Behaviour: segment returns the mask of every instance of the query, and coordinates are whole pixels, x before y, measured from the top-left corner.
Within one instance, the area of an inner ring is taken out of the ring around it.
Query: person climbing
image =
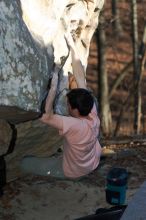
[[[101,147],[98,138],[100,125],[100,121],[97,112],[96,107],[93,96],[90,91],[87,90],[85,78],[85,72],[77,52],[74,41],[70,33],[66,37],[67,44],[70,48],[71,53],[73,74],[69,74],[69,78],[70,86],[71,90],[67,94],[67,104],[68,108],[69,116],[64,116],[53,113],[53,105],[56,94],[57,87],[58,83],[58,71],[57,66],[55,67],[48,96],[46,97],[45,112],[40,119],[40,121],[59,130],[59,134],[63,136],[63,155],[56,157],[43,158],[33,157],[25,157],[22,161],[21,167],[22,167],[24,171],[30,172],[39,175],[52,176],[60,178],[77,179],[85,176],[90,173],[98,167],[100,161],[101,151]]]

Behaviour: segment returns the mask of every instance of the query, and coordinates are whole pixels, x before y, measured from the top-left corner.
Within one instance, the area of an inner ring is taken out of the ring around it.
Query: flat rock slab
[[[146,218],[146,181],[145,181],[140,188],[135,194],[131,201],[129,202],[128,206],[125,211],[121,219],[122,220],[145,220]]]
[[[0,117],[7,120],[8,121],[13,124],[16,124],[28,121],[39,118],[41,114],[40,112],[28,111],[24,111],[26,110],[17,107],[7,106],[0,106]]]

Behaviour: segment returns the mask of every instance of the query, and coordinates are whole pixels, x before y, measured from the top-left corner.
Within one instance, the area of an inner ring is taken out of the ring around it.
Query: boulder
[[[86,69],[90,43],[91,38],[97,26],[99,13],[103,5],[103,0],[85,0],[81,1],[73,0],[64,0],[60,1],[56,0],[48,1],[50,0],[13,0],[15,1],[8,0],[6,1],[2,0],[0,3],[0,30],[1,34],[0,43],[0,47],[1,51],[0,56],[0,65],[1,69],[0,82],[0,117],[13,123],[19,123],[36,118],[40,115],[42,103],[47,91],[48,85],[53,72],[53,64],[56,63],[62,67],[57,95],[55,108],[57,113],[62,114],[67,114],[65,100],[66,88],[68,88],[68,72],[72,72],[71,65],[71,59],[69,56],[69,52],[64,35],[66,31],[70,31],[75,41],[76,46],[79,51],[82,63]]]
[[[18,177],[22,174],[19,168],[19,163],[23,156],[27,155],[48,156],[54,153],[62,144],[62,140],[55,129],[43,124],[36,119],[40,116],[53,72],[54,63],[58,65],[61,70],[59,73],[59,84],[55,102],[55,112],[63,115],[67,114],[66,101],[65,97],[68,86],[68,72],[72,72],[70,52],[64,37],[66,32],[70,31],[73,37],[83,65],[86,71],[90,43],[92,36],[98,24],[98,17],[103,5],[104,0],[40,0],[0,0],[0,31],[1,35],[0,40],[0,94],[0,154],[5,153],[10,143],[12,132],[8,122],[15,124],[17,131],[17,139],[15,148],[12,154],[6,155],[7,169],[7,180],[9,181]]]
[[[32,119],[38,116],[43,95],[47,87],[50,72],[53,64],[53,60],[46,51],[46,48],[36,43],[32,37],[22,18],[22,13],[21,6],[19,1],[0,1],[0,30],[1,34],[0,41],[0,66],[1,70],[0,79],[0,118],[8,120],[14,123],[20,122]]]

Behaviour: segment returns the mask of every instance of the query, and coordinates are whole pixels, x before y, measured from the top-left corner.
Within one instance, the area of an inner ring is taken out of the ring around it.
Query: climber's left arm
[[[62,122],[61,118],[62,116],[55,114],[54,115],[53,109],[53,105],[56,94],[58,82],[58,68],[55,68],[52,79],[51,83],[51,87],[49,91],[49,93],[46,99],[45,110],[45,112],[40,119],[40,121],[49,125],[58,129],[62,129]]]

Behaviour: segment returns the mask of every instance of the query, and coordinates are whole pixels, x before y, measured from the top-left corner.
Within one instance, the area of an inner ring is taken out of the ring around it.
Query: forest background
[[[146,68],[145,61],[146,55],[145,51],[146,45],[146,0],[138,0],[140,1],[133,0],[129,1],[123,0],[113,0],[105,2],[103,11],[99,19],[100,23],[92,39],[88,63],[87,74],[87,82],[97,98],[99,106],[99,113],[101,120],[101,136],[107,137],[124,136],[129,136],[140,137],[146,134],[146,96],[145,92],[146,84]]]

